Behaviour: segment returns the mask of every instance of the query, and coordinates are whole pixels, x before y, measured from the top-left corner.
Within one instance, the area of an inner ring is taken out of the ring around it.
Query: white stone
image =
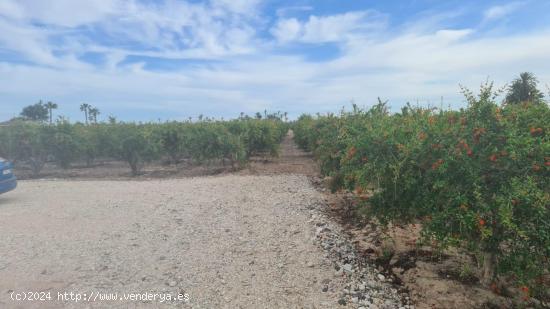
[[[354,267],[350,264],[344,264],[342,267],[344,271],[349,272],[351,272],[353,268]]]

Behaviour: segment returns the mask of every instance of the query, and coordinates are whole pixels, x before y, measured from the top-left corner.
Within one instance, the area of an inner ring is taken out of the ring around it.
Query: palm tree
[[[49,114],[49,123],[52,124],[52,110],[58,108],[58,106],[57,104],[50,101],[46,103],[45,106],[48,110]]]
[[[508,92],[506,96],[506,102],[509,104],[517,104],[525,102],[530,102],[537,103],[541,102],[544,96],[541,91],[537,89],[537,85],[538,81],[534,74],[527,72],[525,72],[520,74],[519,78],[515,79],[509,87]]]
[[[88,124],[88,112],[91,107],[92,106],[86,103],[82,103],[80,106],[80,110],[84,112],[85,114],[85,123]]]
[[[100,113],[100,112],[98,108],[92,107],[90,105],[89,109],[88,114],[89,112],[89,117],[90,121],[93,121],[96,125],[97,123],[97,117]]]

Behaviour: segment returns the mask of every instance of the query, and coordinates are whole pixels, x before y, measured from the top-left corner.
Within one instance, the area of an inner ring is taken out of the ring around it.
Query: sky
[[[121,120],[149,121],[186,119],[201,114],[214,117],[235,118],[242,112],[252,114],[258,111],[287,111],[292,118],[304,113],[335,112],[352,103],[369,108],[380,96],[396,111],[406,103],[456,108],[466,106],[458,84],[476,90],[483,81],[492,80],[498,87],[503,86],[524,71],[531,71],[539,78],[539,88],[548,95],[550,82],[550,0],[493,1],[463,0],[211,0],[207,1],[189,0],[0,0],[0,121],[17,116],[23,107],[41,100],[56,102],[60,107],[54,114],[82,121],[84,117],[78,106],[85,102],[100,109],[100,120],[112,115]]]

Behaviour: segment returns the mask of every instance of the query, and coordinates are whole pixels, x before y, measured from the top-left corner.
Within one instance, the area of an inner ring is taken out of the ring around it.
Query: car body
[[[10,191],[16,188],[17,186],[17,180],[14,174],[13,173],[13,164],[4,159],[0,157],[0,194]]]

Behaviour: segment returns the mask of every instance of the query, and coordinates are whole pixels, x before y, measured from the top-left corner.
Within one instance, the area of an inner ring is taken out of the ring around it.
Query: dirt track
[[[143,182],[139,181],[34,181],[21,183],[19,190],[0,198],[0,256],[0,307],[15,305],[9,299],[9,290],[19,291],[140,292],[182,291],[189,294],[192,306],[198,308],[271,308],[316,306],[329,308],[335,306],[336,296],[322,292],[322,280],[334,280],[333,273],[321,251],[312,241],[312,227],[303,223],[308,221],[307,206],[319,201],[319,196],[304,176],[225,176]],[[19,303],[23,309],[31,303]],[[40,308],[49,303],[33,304]],[[50,303],[54,308],[60,303]],[[95,303],[103,307],[107,303]]]

